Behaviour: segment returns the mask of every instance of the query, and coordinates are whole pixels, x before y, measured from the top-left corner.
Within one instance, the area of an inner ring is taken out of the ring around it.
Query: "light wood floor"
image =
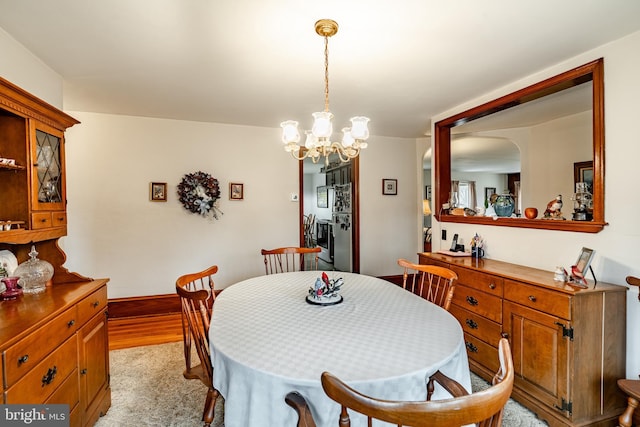
[[[161,344],[171,342],[182,341],[182,326],[180,313],[155,316],[128,318],[121,318],[109,319],[108,323],[109,333],[109,349],[112,350],[141,346]]]

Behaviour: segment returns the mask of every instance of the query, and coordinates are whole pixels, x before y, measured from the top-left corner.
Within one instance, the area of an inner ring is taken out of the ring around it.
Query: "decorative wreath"
[[[180,201],[185,209],[193,213],[197,213],[205,217],[210,215],[217,220],[219,215],[223,214],[217,206],[217,202],[220,197],[220,190],[218,180],[214,178],[210,175],[201,171],[184,175],[181,182],[177,185],[177,191]]]

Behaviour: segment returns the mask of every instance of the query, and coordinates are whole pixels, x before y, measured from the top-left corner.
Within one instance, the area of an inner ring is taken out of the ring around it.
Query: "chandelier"
[[[311,158],[313,163],[317,163],[320,157],[325,157],[325,164],[329,165],[329,155],[333,153],[337,154],[341,162],[346,162],[357,157],[362,149],[367,147],[366,141],[369,136],[368,124],[369,118],[361,116],[351,118],[351,127],[342,128],[343,136],[341,142],[331,142],[331,137],[333,133],[333,127],[332,123],[333,115],[329,110],[328,47],[328,39],[337,33],[338,25],[335,21],[328,19],[322,19],[315,23],[315,32],[324,38],[325,74],[324,78],[325,88],[324,93],[325,105],[324,111],[313,113],[314,122],[311,129],[304,132],[306,136],[304,146],[299,145],[300,139],[300,134],[297,121],[290,120],[280,123],[283,130],[282,137],[285,151],[290,152],[295,159],[300,160]]]

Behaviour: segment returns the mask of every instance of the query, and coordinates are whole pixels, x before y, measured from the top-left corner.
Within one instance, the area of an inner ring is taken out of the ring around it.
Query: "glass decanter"
[[[37,258],[38,253],[33,245],[29,254],[30,259],[20,264],[12,274],[20,278],[19,283],[25,294],[34,294],[44,292],[48,281],[50,281],[53,276],[54,270],[52,265],[48,262]]]

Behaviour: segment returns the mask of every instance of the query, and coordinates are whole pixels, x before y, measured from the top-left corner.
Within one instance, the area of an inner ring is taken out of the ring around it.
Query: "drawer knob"
[[[100,302],[98,301],[96,301],[92,303],[93,308],[95,308],[99,306],[100,304]]]
[[[494,283],[490,283],[489,286],[489,288],[493,290],[494,288],[495,290],[496,286]]]
[[[81,373],[79,374],[86,375],[87,371],[87,369],[83,369],[79,372]]]
[[[469,342],[466,342],[465,345],[469,352],[477,353],[478,352],[478,348],[476,346]]]
[[[507,339],[509,338],[509,334],[506,332],[502,332],[501,335],[502,338],[507,338]]]
[[[49,368],[47,372],[42,378],[42,387],[46,386],[44,385],[49,385],[54,379],[57,373],[57,368],[54,364],[53,368]]]
[[[478,300],[471,296],[467,296],[466,299],[466,300],[469,304],[473,306],[477,306],[478,304]]]
[[[532,302],[536,302],[537,298],[533,295],[531,295],[527,298]]]
[[[18,358],[18,365],[22,365],[22,364],[27,362],[29,358],[29,355],[27,354]]]
[[[73,326],[75,324],[75,320],[71,319],[73,320],[70,320],[67,324],[67,325],[69,328]]]
[[[478,327],[478,325],[474,320],[470,319],[466,319],[465,323],[472,329],[477,329]]]

